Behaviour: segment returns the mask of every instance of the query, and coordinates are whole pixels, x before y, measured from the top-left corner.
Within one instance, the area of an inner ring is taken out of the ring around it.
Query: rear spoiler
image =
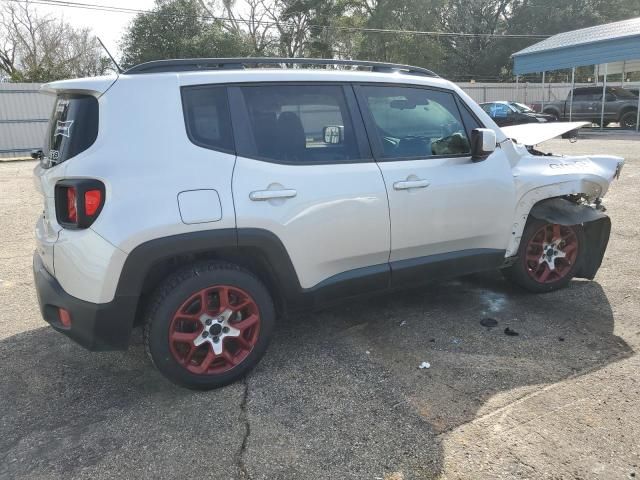
[[[63,92],[68,93],[87,94],[99,97],[103,94],[117,81],[118,77],[114,75],[105,76],[64,80],[56,81],[44,84],[40,87],[42,92],[56,95]]]

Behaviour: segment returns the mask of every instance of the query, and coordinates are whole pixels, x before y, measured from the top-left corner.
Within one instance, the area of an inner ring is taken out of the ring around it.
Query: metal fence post
[[[570,104],[569,121],[572,121],[572,110],[574,94],[575,84],[575,65],[572,69],[572,77],[570,95]]]
[[[604,115],[606,95],[607,76],[608,68],[608,64],[605,64],[605,67],[603,81],[603,86],[601,102],[601,115],[600,130],[602,131],[604,128]]]
[[[545,77],[545,73],[543,70],[542,75],[542,88],[541,86],[542,92],[542,96],[540,112],[542,113],[544,110],[544,91]]]

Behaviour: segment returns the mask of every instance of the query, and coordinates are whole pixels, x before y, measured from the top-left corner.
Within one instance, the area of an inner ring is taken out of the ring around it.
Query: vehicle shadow
[[[442,433],[473,420],[489,401],[494,409],[533,389],[599,368],[632,354],[630,347],[614,334],[614,317],[605,293],[597,283],[576,281],[561,292],[537,296],[515,290],[496,274],[483,274],[411,291],[362,299],[282,320],[267,355],[247,380],[213,392],[194,392],[175,387],[161,377],[147,359],[138,334],[128,352],[89,353],[47,327],[16,335],[0,342],[0,477],[17,478],[94,476],[108,472],[109,476],[152,478],[202,475],[212,478],[314,478],[434,478],[443,466]],[[491,329],[479,324],[483,318],[494,318],[499,324]],[[507,326],[520,335],[505,336]],[[431,363],[428,369],[417,368],[424,361]]]

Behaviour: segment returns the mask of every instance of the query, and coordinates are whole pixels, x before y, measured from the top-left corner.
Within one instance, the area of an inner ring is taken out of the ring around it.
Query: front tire
[[[205,390],[221,387],[239,379],[255,367],[267,349],[275,322],[275,309],[268,290],[258,279],[249,272],[235,265],[215,262],[195,264],[172,275],[157,290],[150,304],[144,328],[144,339],[147,352],[158,370],[173,382],[189,388]]]
[[[574,276],[578,268],[585,245],[585,237],[582,227],[578,225],[569,226],[550,223],[531,217],[524,231],[520,244],[516,262],[508,268],[503,269],[504,276],[526,290],[536,293],[542,293],[557,290],[566,286]]]
[[[621,116],[620,121],[620,127],[624,129],[635,129],[636,127],[637,113],[634,111],[627,111]]]

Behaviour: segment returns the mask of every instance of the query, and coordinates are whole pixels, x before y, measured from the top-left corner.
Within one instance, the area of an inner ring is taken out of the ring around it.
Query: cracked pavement
[[[128,352],[90,353],[46,326],[40,318],[31,277],[33,225],[42,206],[31,181],[32,162],[0,163],[0,466],[0,479],[101,478],[324,479],[365,479],[594,478],[613,479],[640,478],[640,359],[639,280],[640,138],[631,137],[619,139],[586,138],[573,145],[561,140],[544,143],[544,150],[559,153],[607,153],[625,156],[627,164],[605,201],[614,224],[609,249],[595,281],[575,281],[564,291],[535,296],[516,290],[495,273],[476,275],[416,290],[347,303],[280,321],[274,340],[261,364],[243,381],[213,392],[195,392],[175,387],[158,374],[144,353],[140,332],[136,332]],[[479,321],[489,316],[499,322],[495,328],[482,327]],[[503,333],[507,326],[520,334],[512,338]],[[417,368],[424,360],[432,364],[428,370]]]

